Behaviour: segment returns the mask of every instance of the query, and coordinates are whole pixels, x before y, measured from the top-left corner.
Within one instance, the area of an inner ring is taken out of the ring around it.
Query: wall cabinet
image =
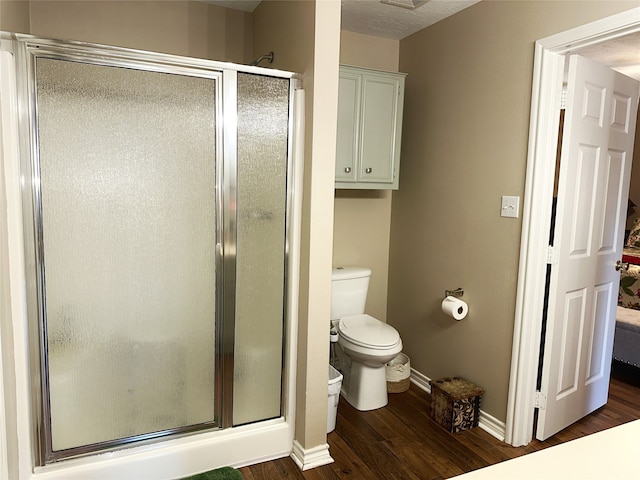
[[[335,188],[346,189],[398,189],[405,74],[385,72],[350,66],[340,66],[337,132],[336,175]]]

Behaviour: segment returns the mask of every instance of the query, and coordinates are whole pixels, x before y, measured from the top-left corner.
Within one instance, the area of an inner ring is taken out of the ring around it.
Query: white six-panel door
[[[552,268],[537,431],[537,438],[545,439],[605,404],[608,396],[619,274],[615,268],[616,261],[621,259],[622,252],[638,101],[639,82],[574,54],[569,61],[567,95],[558,192],[554,248],[550,255]]]

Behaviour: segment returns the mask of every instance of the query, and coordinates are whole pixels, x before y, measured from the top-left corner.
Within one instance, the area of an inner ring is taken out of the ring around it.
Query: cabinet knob
[[[370,167],[366,168],[365,172],[368,174],[368,173],[372,173],[372,169],[373,168]]]
[[[344,171],[346,172],[344,173],[351,173],[351,167],[345,167]]]

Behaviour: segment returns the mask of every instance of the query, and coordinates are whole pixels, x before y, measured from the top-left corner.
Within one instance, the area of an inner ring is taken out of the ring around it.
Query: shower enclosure
[[[35,467],[70,458],[228,429],[285,417],[286,361],[290,262],[294,167],[292,159],[295,93],[298,81],[285,72],[117,48],[2,34],[3,75],[14,74],[22,200],[29,367]]]

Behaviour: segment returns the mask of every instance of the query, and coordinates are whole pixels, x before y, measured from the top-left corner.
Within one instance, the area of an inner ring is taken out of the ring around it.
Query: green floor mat
[[[243,480],[241,473],[237,470],[231,467],[223,467],[217,469],[186,477],[181,480]]]

